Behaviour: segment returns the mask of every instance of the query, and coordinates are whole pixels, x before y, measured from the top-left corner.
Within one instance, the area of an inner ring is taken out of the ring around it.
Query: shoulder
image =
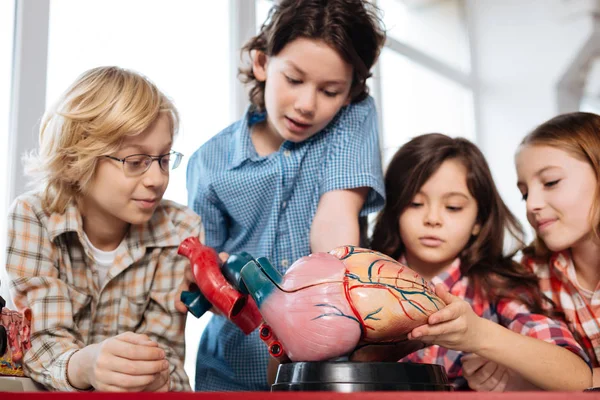
[[[352,103],[345,107],[340,111],[338,120],[337,121],[338,124],[349,123],[360,123],[364,121],[368,117],[375,117],[377,114],[377,112],[374,100],[371,96],[369,96],[361,101],[356,103]]]
[[[17,197],[9,207],[8,216],[9,221],[18,222],[22,224],[37,224],[41,226],[45,226],[51,215],[43,208],[42,201],[42,194],[38,192],[28,192]]]
[[[536,256],[532,254],[525,253],[520,262],[526,268],[541,278],[549,276],[550,260],[553,255],[547,256]]]
[[[220,162],[227,162],[233,153],[236,143],[236,134],[241,129],[245,119],[241,119],[222,130],[206,142],[195,151],[190,158],[190,164],[194,164],[197,167],[202,167],[210,169]]]
[[[173,233],[183,240],[184,239],[190,236],[199,236],[201,228],[201,217],[188,207],[170,200],[163,199],[154,214],[162,214],[166,216],[168,220],[173,225],[174,229]]]

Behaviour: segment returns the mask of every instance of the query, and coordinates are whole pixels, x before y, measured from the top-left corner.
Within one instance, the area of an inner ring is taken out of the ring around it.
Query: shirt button
[[[281,266],[285,268],[287,268],[289,265],[289,261],[286,259],[285,259],[281,261]]]
[[[287,205],[287,202],[286,201],[282,201],[281,205],[282,209],[285,209]]]
[[[289,157],[291,154],[290,150],[284,150],[283,154],[285,155],[283,156]]]

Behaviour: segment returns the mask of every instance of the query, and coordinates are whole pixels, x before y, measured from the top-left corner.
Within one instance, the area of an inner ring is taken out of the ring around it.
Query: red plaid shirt
[[[496,303],[491,303],[476,292],[470,282],[468,277],[462,275],[460,268],[460,262],[458,258],[447,270],[432,279],[432,284],[443,284],[454,295],[467,301],[472,307],[475,313],[479,316],[497,323],[513,331],[567,348],[587,361],[586,353],[580,347],[567,327],[563,322],[554,320],[542,315],[531,313],[525,305],[513,300],[504,299]],[[463,352],[456,351],[435,345],[433,345],[413,353],[399,361],[435,364],[444,365],[450,381],[458,389],[468,389],[468,384],[462,374],[462,360]]]
[[[540,280],[540,286],[544,294],[554,302],[556,311],[564,313],[568,325],[575,338],[584,349],[589,357],[593,367],[600,367],[600,285],[596,288],[591,299],[583,294],[577,283],[574,265],[569,252],[565,251],[552,254],[545,262],[529,257],[524,257],[522,262],[536,273]]]

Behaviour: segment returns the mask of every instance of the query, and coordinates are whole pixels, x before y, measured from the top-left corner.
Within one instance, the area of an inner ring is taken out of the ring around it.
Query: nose
[[[158,160],[153,160],[152,164],[151,164],[149,169],[144,173],[143,178],[143,184],[147,187],[160,187],[168,183],[169,176],[168,172],[163,171],[160,167]]]
[[[309,85],[305,85],[298,93],[296,100],[295,108],[298,112],[304,116],[312,116],[316,110],[317,94],[315,89]]]
[[[541,210],[544,206],[544,199],[542,194],[540,190],[530,189],[527,194],[526,206],[527,212],[531,213],[535,213]]]
[[[426,226],[435,227],[441,226],[441,217],[439,211],[437,207],[427,207],[424,214],[424,223]]]

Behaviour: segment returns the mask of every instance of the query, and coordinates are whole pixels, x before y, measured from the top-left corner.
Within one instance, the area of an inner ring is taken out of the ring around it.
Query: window
[[[6,214],[8,197],[6,188],[8,187],[8,156],[7,152],[9,140],[8,139],[8,132],[10,132],[11,96],[14,39],[15,19],[15,1],[9,0],[0,2],[0,159],[3,163],[0,167],[1,172],[0,177],[0,187],[5,188],[0,197],[0,207]],[[4,260],[5,254],[6,228],[6,218],[0,218],[0,259]],[[8,280],[5,274],[5,267],[0,268],[0,295],[8,301]]]
[[[171,179],[165,197],[187,205],[185,173],[189,158],[200,145],[231,123],[229,102],[230,85],[229,70],[222,67],[229,64],[229,34],[228,1],[212,1],[209,14],[205,2],[178,0],[161,1],[130,0],[125,2],[117,0],[90,0],[83,2],[76,0],[52,0],[50,11],[47,102],[51,104],[83,71],[97,66],[114,65],[132,69],[145,75],[173,100],[180,113],[181,121],[180,132],[174,144],[174,149],[182,152],[185,156],[180,167],[171,174]]]
[[[466,6],[464,0],[377,0],[387,32],[387,41],[380,58],[376,77],[379,85],[375,91],[380,109],[382,124],[383,163],[385,167],[399,147],[412,138],[421,134],[436,132],[476,140],[475,101],[474,97],[476,82],[471,63]]]
[[[468,36],[466,26],[465,9],[464,0],[377,0],[377,4],[384,12],[383,18],[389,37],[412,47],[419,49],[428,54],[465,72],[470,71],[470,57]]]
[[[397,149],[410,139],[421,134],[434,132],[465,137],[471,140],[475,139],[473,120],[473,102],[471,90],[414,62],[410,59],[386,48],[381,54],[381,85],[384,143],[383,147],[384,166],[388,163]]]

